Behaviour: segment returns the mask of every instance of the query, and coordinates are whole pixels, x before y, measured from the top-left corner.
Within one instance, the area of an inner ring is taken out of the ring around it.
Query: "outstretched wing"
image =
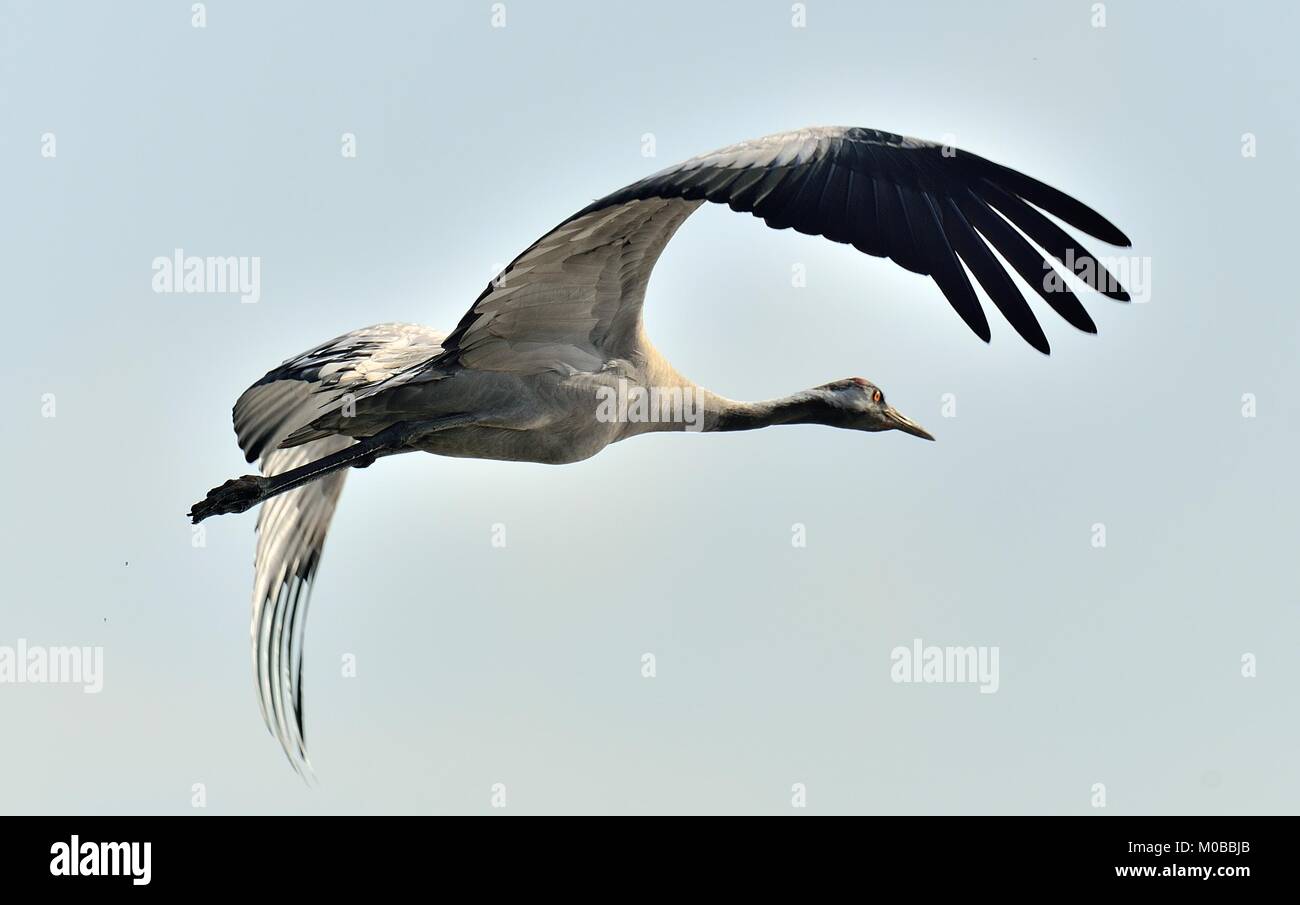
[[[445,342],[443,354],[427,366],[458,365],[479,369],[521,371],[596,369],[608,358],[624,357],[635,348],[646,284],[656,260],[681,223],[706,200],[761,217],[769,226],[821,236],[891,260],[913,272],[932,277],[953,308],[981,339],[990,340],[989,326],[963,264],[1018,333],[1034,347],[1048,354],[1049,344],[1024,297],[992,252],[993,248],[1063,318],[1078,329],[1096,333],[1096,326],[1054,267],[1064,266],[1107,297],[1127,302],[1128,294],[1078,241],[1045,215],[1044,211],[1107,243],[1128,246],[1129,238],[1096,211],[1046,184],[973,154],[929,142],[863,128],[825,127],[788,132],[738,144],[683,162],[596,201],[538,240],[487,287]]]
[[[266,501],[259,511],[250,637],[260,705],[265,722],[299,772],[310,771],[304,738],[302,676],[304,626],[311,587],[346,471],[339,471]],[[439,351],[444,334],[416,325],[384,324],[358,330],[323,344],[279,366],[243,393],[234,407],[234,422],[239,444],[249,462],[261,459],[261,471],[267,475],[282,473],[345,448],[354,442],[349,436],[325,435],[289,449],[276,448],[285,438],[324,413],[370,393]]]

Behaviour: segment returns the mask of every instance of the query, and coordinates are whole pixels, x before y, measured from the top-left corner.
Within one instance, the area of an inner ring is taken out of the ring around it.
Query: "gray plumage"
[[[240,397],[234,412],[236,434],[249,462],[260,459],[262,473],[227,481],[190,510],[193,521],[261,504],[251,636],[262,716],[297,768],[308,766],[302,721],[302,642],[307,596],[347,468],[403,452],[561,464],[587,459],[611,443],[649,431],[700,429],[708,431],[748,430],[777,424],[812,423],[866,431],[898,430],[928,439],[934,438],[887,403],[879,388],[862,378],[847,378],[767,402],[740,403],[715,395],[679,375],[646,337],[641,311],[651,270],[680,225],[706,200],[756,215],[773,227],[824,236],[933,278],[951,307],[986,342],[991,331],[966,269],[1020,336],[1045,354],[1050,349],[1039,322],[993,250],[1059,315],[1077,329],[1095,333],[1095,324],[1054,268],[1064,267],[1103,295],[1125,302],[1129,296],[1095,258],[1043,211],[1110,244],[1129,245],[1126,235],[1090,207],[1028,176],[963,151],[875,130],[833,127],[800,130],[747,141],[678,164],[606,196],[566,220],[523,252],[484,291],[447,336],[415,325],[389,324],[359,330],[318,346],[272,371]],[[699,400],[699,422],[600,417],[602,404],[626,386]]]

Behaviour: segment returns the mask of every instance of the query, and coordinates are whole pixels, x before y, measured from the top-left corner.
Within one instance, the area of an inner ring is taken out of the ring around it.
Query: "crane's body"
[[[736,403],[682,377],[647,337],[641,312],[651,269],[682,222],[708,200],[761,217],[769,226],[823,236],[931,277],[963,321],[987,343],[991,332],[967,270],[1019,335],[1045,354],[1047,339],[1002,260],[1065,321],[1085,332],[1097,331],[1058,266],[1107,297],[1127,302],[1127,293],[1094,257],[1041,210],[1114,245],[1130,244],[1120,230],[1089,207],[1039,181],[966,152],[871,129],[825,127],[768,136],[697,157],[628,186],[584,208],[530,246],[492,282],[449,334],[410,324],[379,324],[330,340],[274,369],[240,396],[234,411],[236,433],[248,462],[260,461],[262,473],[228,481],[191,508],[193,521],[260,505],[251,637],[260,702],[268,725],[298,768],[307,769],[301,690],[302,643],[307,597],[346,471],[394,454],[421,451],[443,456],[559,464],[579,463],[617,441],[652,431],[731,431],[803,422],[871,432],[896,430],[933,440],[925,430],[888,404],[879,388],[861,377],[846,378],[766,402]],[[635,417],[622,402],[629,394],[690,402],[671,417]]]
[[[568,465],[592,457],[611,443],[649,431],[684,431],[690,425],[681,420],[602,420],[602,403],[613,393],[677,389],[709,399],[716,399],[681,376],[648,343],[629,358],[603,361],[599,370],[564,373],[549,371],[523,375],[458,368],[425,374],[378,397],[351,416],[336,415],[318,420],[317,427],[358,438],[370,437],[396,423],[430,421],[464,412],[475,412],[478,423],[413,435],[407,444],[409,449],[447,456]]]

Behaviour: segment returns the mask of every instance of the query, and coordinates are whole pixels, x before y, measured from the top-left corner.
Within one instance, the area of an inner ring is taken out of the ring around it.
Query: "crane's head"
[[[827,423],[837,427],[875,432],[889,430],[898,430],[931,441],[935,439],[931,434],[887,403],[883,393],[878,387],[861,377],[853,377],[835,381],[817,388],[815,392],[822,396],[830,409]]]

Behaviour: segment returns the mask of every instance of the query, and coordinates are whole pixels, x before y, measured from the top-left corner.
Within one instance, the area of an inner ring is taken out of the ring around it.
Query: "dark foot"
[[[268,481],[264,476],[246,475],[239,478],[230,480],[220,486],[209,491],[205,499],[193,505],[188,515],[194,525],[211,516],[223,514],[243,512],[262,501]]]

